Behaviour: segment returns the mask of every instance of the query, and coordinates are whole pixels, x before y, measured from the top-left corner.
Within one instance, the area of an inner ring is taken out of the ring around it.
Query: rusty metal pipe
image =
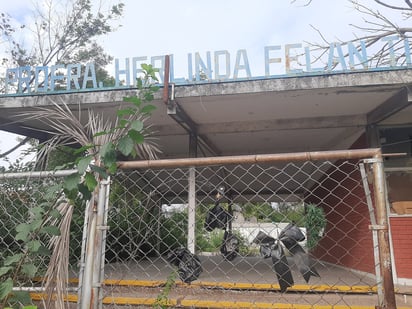
[[[174,167],[205,166],[207,165],[228,164],[241,164],[248,163],[250,164],[261,163],[295,161],[312,161],[321,160],[354,159],[369,158],[373,157],[380,152],[379,148],[373,148],[371,149],[341,150],[335,151],[309,152],[274,154],[248,155],[195,158],[167,159],[158,160],[126,161],[122,161],[118,162],[118,168],[123,169],[155,168]]]
[[[379,152],[374,157],[373,167],[374,187],[375,202],[377,222],[378,243],[381,273],[383,284],[384,303],[382,307],[389,309],[396,309],[396,303],[392,271],[392,267],[390,247],[389,238],[387,209],[386,206],[386,194],[385,190],[383,162],[381,153]]]
[[[170,57],[169,55],[165,55],[165,59],[164,78],[163,97],[163,102],[164,104],[168,104],[169,98],[169,85],[170,67]]]

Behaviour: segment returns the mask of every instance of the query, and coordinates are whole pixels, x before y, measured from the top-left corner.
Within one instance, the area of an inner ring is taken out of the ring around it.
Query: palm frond
[[[52,137],[42,145],[42,151],[39,155],[39,159],[44,160],[50,152],[57,147],[62,145],[69,146],[77,145],[84,146],[94,145],[95,147],[89,150],[89,154],[94,154],[98,152],[100,146],[111,141],[113,142],[125,135],[128,128],[119,128],[117,118],[113,122],[109,119],[105,119],[104,115],[97,113],[92,109],[88,109],[87,117],[86,121],[82,120],[82,112],[80,106],[75,114],[72,110],[71,106],[62,99],[58,101],[49,98],[51,106],[43,107],[45,106],[38,107],[29,112],[19,114],[19,117],[28,120],[36,120],[46,125],[49,129],[45,130],[39,129],[39,132],[46,133]],[[136,146],[136,151],[140,159],[157,159],[158,155],[161,151],[154,139],[150,138],[151,132],[148,125],[143,132],[145,139],[143,143]],[[145,123],[149,117],[139,114],[129,116],[128,121],[139,120]],[[106,134],[98,134],[96,133],[106,132]]]
[[[57,209],[62,216],[58,226],[60,230],[60,236],[53,236],[49,243],[49,247],[52,251],[52,255],[45,276],[45,293],[47,297],[44,301],[44,308],[51,308],[62,309],[69,308],[68,304],[65,300],[67,297],[67,289],[69,277],[68,275],[69,255],[70,231],[70,227],[74,206],[65,202],[58,205]],[[57,224],[56,220],[50,220],[52,224]]]

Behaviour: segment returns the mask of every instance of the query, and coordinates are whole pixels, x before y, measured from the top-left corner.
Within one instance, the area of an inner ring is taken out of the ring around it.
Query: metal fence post
[[[383,288],[382,284],[381,271],[379,259],[379,249],[377,229],[373,229],[372,232],[373,248],[375,267],[376,277],[378,289],[377,293],[378,295],[378,302],[381,303],[383,302]],[[376,219],[375,212],[372,199],[366,172],[365,165],[361,162],[360,167],[361,175],[367,203],[370,217],[370,222],[373,227],[377,224]]]
[[[379,153],[374,156],[373,165],[374,187],[377,221],[377,225],[372,228],[377,230],[378,236],[379,252],[381,273],[383,282],[384,303],[382,306],[389,309],[396,309],[396,303],[393,280],[390,247],[389,239],[388,222],[386,203],[386,198],[384,174],[382,155],[383,154]]]
[[[189,168],[189,176],[188,209],[188,248],[190,252],[195,253],[195,214],[196,200],[195,173],[195,169],[196,168],[193,167]]]
[[[80,308],[84,309],[101,308],[103,296],[102,293],[102,283],[104,275],[104,260],[106,231],[107,225],[107,210],[110,180],[101,180],[99,184],[99,189],[97,195],[93,198],[89,206],[88,223],[88,231],[86,240],[86,249],[85,256],[84,271],[81,289],[82,290],[80,302]]]
[[[85,249],[83,278],[82,282],[81,291],[82,289],[79,309],[89,309],[93,308],[93,268],[94,246],[96,237],[97,213],[97,204],[94,197],[91,198],[88,209],[88,213],[86,216],[88,220],[87,225],[87,234],[83,239],[86,243]]]
[[[109,203],[110,187],[110,177],[106,180],[102,180],[100,184],[97,217],[97,224],[95,260],[95,268],[93,282],[94,287],[96,291],[95,298],[96,296],[96,308],[102,308],[103,306],[102,301],[104,296],[103,294],[102,285],[104,278],[105,252],[107,224],[108,207]]]

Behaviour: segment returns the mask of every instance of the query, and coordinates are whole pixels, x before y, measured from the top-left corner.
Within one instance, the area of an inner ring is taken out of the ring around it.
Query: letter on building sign
[[[175,77],[174,72],[174,55],[172,54],[169,55],[170,61],[170,73],[169,71],[170,77],[170,82],[179,83],[185,83],[186,81],[184,77]]]
[[[267,77],[271,75],[270,72],[270,64],[273,63],[281,63],[281,58],[270,58],[270,53],[271,51],[280,50],[281,48],[280,44],[275,46],[265,46],[264,48],[265,66],[265,76]]]
[[[205,79],[204,76],[201,76],[201,73],[206,74],[206,79],[211,80],[212,78],[212,71],[211,58],[210,51],[207,51],[206,56],[206,65],[205,63],[198,52],[195,53],[195,68],[196,80],[199,81],[203,79]]]
[[[292,49],[301,48],[302,46],[302,44],[298,43],[300,44],[286,44],[285,47],[285,64],[286,72],[287,74],[298,73],[302,73],[302,69],[291,69],[291,62],[293,61],[297,62],[298,60],[298,56],[291,56],[290,54],[290,50]]]
[[[310,48],[308,47],[306,47],[304,48],[305,52],[306,70],[306,72],[322,72],[325,70],[322,68],[312,68]]]
[[[6,77],[5,84],[6,82],[5,89],[5,90],[6,95],[9,91],[9,87],[18,81],[18,77],[19,73],[18,72],[18,68],[15,68],[11,69],[7,69],[6,72]]]
[[[51,66],[51,71],[50,86],[50,90],[53,91],[55,90],[56,85],[56,81],[63,80],[64,80],[65,76],[63,74],[59,74],[58,70],[65,67],[64,66],[63,64],[57,64],[59,65],[55,65]]]
[[[132,60],[132,74],[133,86],[135,86],[137,82],[137,78],[140,73],[142,72],[141,65],[143,63],[146,61],[147,61],[147,57],[146,56],[143,56],[139,57],[133,57]],[[140,63],[141,61],[142,63]]]
[[[240,70],[245,70],[246,76],[247,78],[251,78],[251,73],[249,65],[249,63],[246,50],[244,49],[242,49],[237,51],[235,65],[233,77],[235,79],[237,79]],[[240,64],[242,60],[243,57],[243,63],[242,65]]]
[[[120,85],[120,75],[125,75],[126,77],[126,85],[130,85],[130,75],[129,62],[129,58],[125,58],[125,69],[121,70],[120,71],[119,59],[115,59],[115,87],[119,87]]]
[[[164,79],[165,61],[165,56],[163,55],[159,56],[155,56],[151,57],[151,64],[153,68],[157,68],[159,71],[159,82],[163,84],[164,83]],[[157,65],[158,62],[160,62],[160,65]]]
[[[225,80],[230,78],[230,55],[228,51],[226,50],[219,50],[221,51],[216,51],[214,52],[215,72],[215,79],[218,80]],[[225,72],[224,74],[220,74],[220,66],[221,68],[220,61],[220,56],[224,56],[224,61]]]
[[[390,61],[390,66],[396,66],[396,61],[394,47],[394,42],[392,41],[396,40],[395,41],[399,40],[399,37],[397,36],[391,36],[387,37],[384,37],[380,40],[388,42],[389,51]]]
[[[332,71],[335,66],[339,63],[340,63],[342,70],[347,70],[347,68],[341,44],[336,42],[330,44],[329,52],[328,69],[328,70]],[[338,53],[338,57],[335,57],[334,53],[335,47]]]
[[[405,55],[406,63],[407,65],[411,65],[411,57],[409,41],[406,37],[404,40]]]
[[[356,56],[365,70],[368,66],[368,60],[366,51],[366,47],[364,41],[360,41],[360,45],[361,53],[359,52],[357,48],[354,44],[353,42],[348,42],[348,47],[349,63],[350,69],[355,69],[355,65],[356,66],[354,57],[356,54]]]
[[[20,93],[25,91],[26,89],[29,94],[31,90],[30,88],[31,70],[31,67],[29,66],[19,67],[18,88],[18,92]]]
[[[49,68],[46,66],[36,66],[38,67],[35,67],[34,75],[35,73],[34,88],[35,92],[46,92],[48,91],[49,81]],[[43,77],[42,79],[41,81],[41,77]]]
[[[90,80],[91,81],[93,86],[92,88],[97,88],[97,83],[95,69],[94,63],[87,63],[85,69],[85,71],[83,81],[83,85],[82,89],[86,89],[87,88],[87,84]]]
[[[81,73],[81,65],[79,64],[69,64],[67,67],[67,82],[66,89],[71,91],[72,81],[75,88],[76,89],[80,89],[79,80]]]

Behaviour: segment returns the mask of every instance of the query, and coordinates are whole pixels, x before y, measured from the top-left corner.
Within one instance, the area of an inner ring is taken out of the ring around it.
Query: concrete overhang
[[[189,135],[197,135],[198,145],[197,156],[235,155],[347,149],[363,134],[368,126],[412,126],[412,112],[410,87],[412,83],[412,68],[385,71],[365,72],[311,76],[248,80],[175,86],[173,95],[176,100],[165,105],[162,99],[162,90],[158,93],[154,102],[157,108],[150,120],[158,143],[163,152],[159,158],[180,158],[189,156]],[[74,111],[92,109],[103,114],[108,118],[114,118],[119,107],[125,104],[122,98],[136,93],[134,89],[115,89],[108,90],[54,94],[10,96],[0,97],[0,129],[41,139],[47,139],[47,135],[43,131],[48,129],[39,121],[24,119],[18,116],[22,112],[26,113],[38,106],[51,106],[52,101],[59,103],[63,101],[72,106]],[[177,107],[175,115],[169,113],[173,109],[171,103],[175,103]]]

